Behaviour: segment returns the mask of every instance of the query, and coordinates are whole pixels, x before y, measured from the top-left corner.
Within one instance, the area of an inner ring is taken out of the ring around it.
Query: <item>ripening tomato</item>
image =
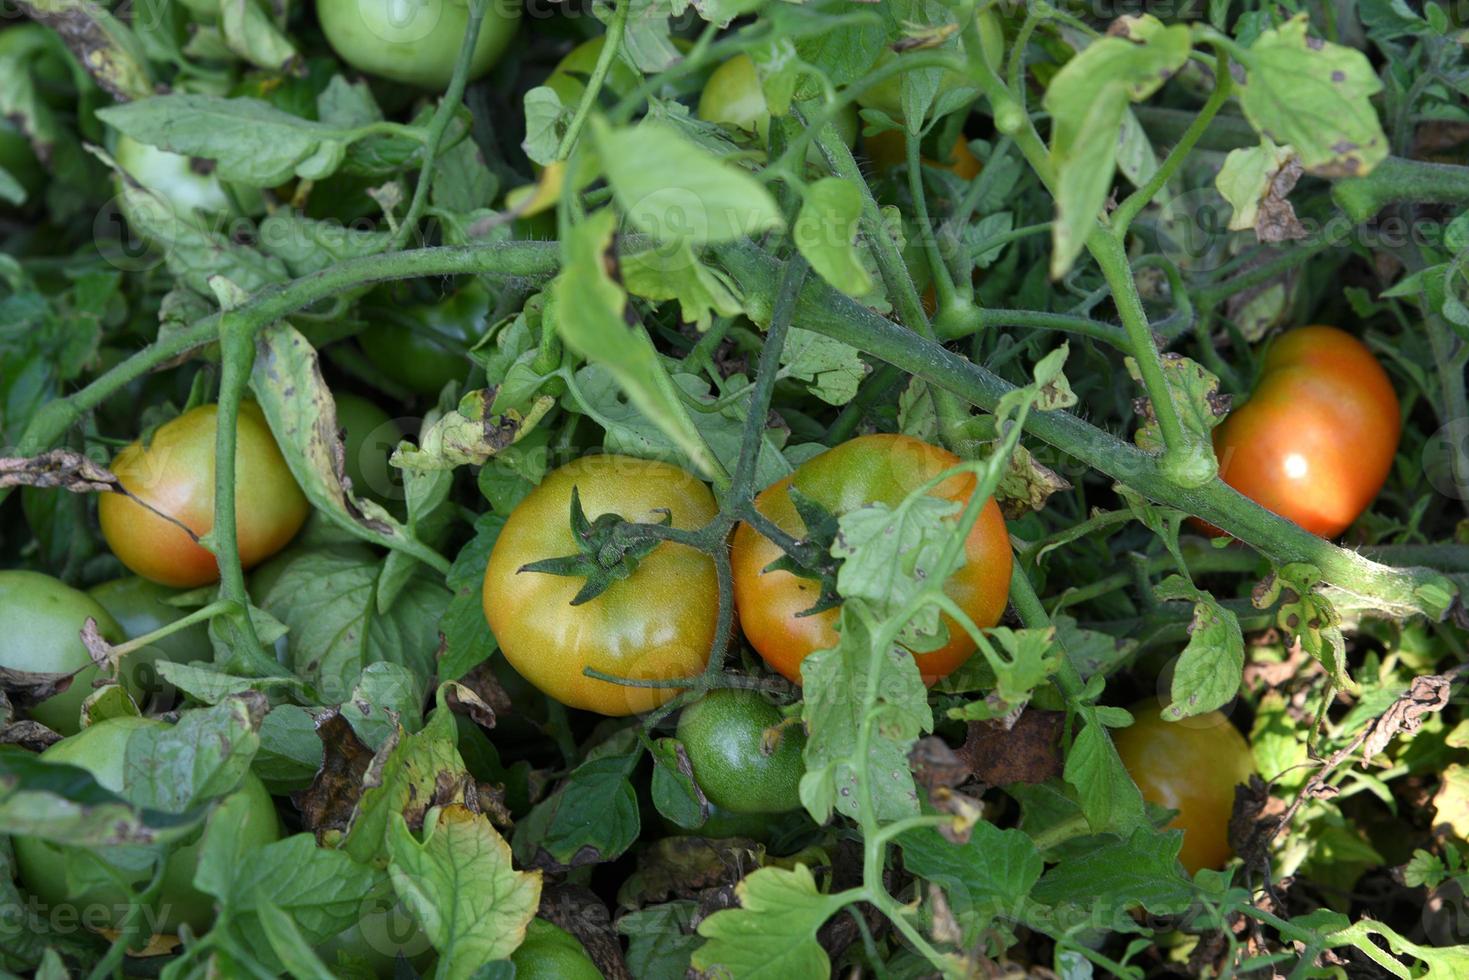
[[[906,163],[906,136],[903,130],[885,130],[870,136],[863,136],[863,152],[880,172],[886,172]],[[945,162],[924,156],[921,161],[927,166],[948,171],[966,181],[974,179],[981,172],[982,164],[970,148],[962,133],[956,139]]]
[[[1340,535],[1370,504],[1388,477],[1400,435],[1399,403],[1388,376],[1367,347],[1350,334],[1330,326],[1307,326],[1290,331],[1274,341],[1265,356],[1261,378],[1250,398],[1213,431],[1221,478],[1242,494],[1313,533],[1329,538]]]
[[[877,433],[852,439],[800,465],[792,475],[770,486],[755,499],[758,511],[796,538],[808,533],[787,489],[792,485],[837,517],[871,503],[896,506],[918,486],[961,462],[954,454],[911,437]],[[822,586],[816,581],[782,570],[764,571],[784,554],[778,546],[743,522],[735,531],[732,554],[735,601],[744,635],[771,667],[793,682],[801,682],[800,663],[809,653],[836,645],[838,608],[813,615],[802,615],[816,603]],[[1005,521],[994,501],[986,502],[966,541],[964,561],[945,585],[945,591],[982,629],[995,625],[1003,614],[1008,598],[1012,559]],[[974,642],[962,628],[945,617],[949,640],[939,649],[915,656],[926,682],[931,683],[951,673],[974,653]],[[933,492],[936,497],[961,503],[968,501],[977,481],[967,473],[940,484]]]
[[[198,587],[218,580],[216,557],[193,540],[174,520],[201,536],[212,528],[214,515],[214,460],[217,405],[202,405],[159,427],[146,447],[137,441],[124,448],[112,462],[112,470],[131,497],[111,493],[100,496],[99,514],[103,535],[116,556],[132,571],[152,581],[178,588]],[[236,523],[240,559],[246,569],[284,548],[308,517],[309,506],[285,462],[258,405],[246,401],[239,410],[236,452]],[[139,499],[160,513],[146,509]]]
[[[121,883],[96,883],[76,892],[67,878],[68,864],[81,859],[80,848],[26,836],[13,837],[19,881],[28,892],[53,909],[100,910],[108,925],[116,927],[130,906]],[[129,799],[130,785],[127,776],[127,745],[137,732],[163,726],[159,721],[128,715],[101,721],[54,745],[41,754],[42,760],[86,769],[102,787]],[[145,911],[144,924],[169,935],[186,923],[198,935],[208,930],[215,916],[215,901],[193,885],[203,838],[199,838],[172,851],[165,861],[160,892]],[[279,824],[273,802],[258,777],[248,772],[237,790],[221,799],[206,819],[205,834],[225,832],[237,853],[244,854],[279,838]],[[91,866],[99,862],[139,891],[152,879],[153,869],[142,849],[124,846],[91,851]],[[93,866],[88,879],[98,877]]]
[[[27,708],[29,716],[64,736],[79,731],[81,703],[94,691],[92,684],[99,673],[79,635],[89,617],[96,621],[100,635],[111,644],[121,643],[125,638],[123,629],[97,600],[46,574],[21,570],[0,571],[0,668],[34,674],[62,674],[76,672],[66,690]],[[123,672],[124,682],[136,698],[139,692],[127,670]]]
[[[469,20],[469,0],[316,0],[318,20],[333,50],[346,62],[361,71],[387,79],[430,89],[444,89],[452,77]],[[469,80],[485,75],[504,52],[518,29],[522,6],[519,0],[490,0],[471,61]]]
[[[634,571],[588,601],[572,606],[585,578],[524,569],[527,564],[577,554],[580,546],[569,524],[574,487],[588,522],[608,513],[633,521],[656,523],[671,515],[672,527],[695,530],[715,518],[718,509],[708,488],[690,473],[668,464],[614,455],[594,455],[577,460],[551,473],[516,506],[502,529],[488,562],[483,589],[484,615],[508,662],[542,692],[569,706],[618,717],[653,709],[678,693],[675,689],[629,687],[583,676],[588,666],[617,677],[664,680],[696,675],[705,668],[715,636],[718,585],[712,559],[694,548],[663,541],[638,560]]]
[[[1232,855],[1227,833],[1237,784],[1247,783],[1254,768],[1250,747],[1239,731],[1218,711],[1175,722],[1164,721],[1154,699],[1130,707],[1135,723],[1112,733],[1117,752],[1147,801],[1179,812],[1168,827],[1185,831],[1179,860],[1190,874],[1202,868],[1220,868]]]
[[[733,126],[756,134],[762,142],[768,142],[771,114],[758,75],[755,63],[748,55],[739,54],[726,61],[711,74],[704,86],[698,105],[698,117],[707,121]],[[848,103],[836,118],[835,128],[842,139],[850,146],[855,141],[858,129],[858,117],[855,109]],[[822,158],[819,150],[813,143],[807,151],[808,162],[820,163]]]

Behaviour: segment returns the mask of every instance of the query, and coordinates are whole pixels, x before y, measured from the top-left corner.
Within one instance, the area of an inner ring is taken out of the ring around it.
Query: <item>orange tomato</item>
[[[886,172],[906,162],[906,136],[902,130],[886,130],[863,138],[864,153],[880,172]],[[956,139],[948,155],[948,162],[925,157],[921,161],[928,166],[949,171],[966,181],[974,179],[981,172],[982,164],[969,147],[968,143],[961,133]]]
[[[1218,711],[1175,722],[1162,720],[1157,700],[1149,700],[1130,707],[1136,721],[1131,726],[1111,733],[1122,761],[1147,801],[1179,812],[1168,826],[1185,831],[1179,859],[1190,874],[1201,868],[1220,868],[1233,855],[1227,834],[1237,784],[1247,783],[1254,768],[1252,753],[1244,736]]]
[[[192,588],[217,581],[219,574],[215,556],[193,540],[183,527],[201,537],[212,529],[214,520],[215,438],[218,406],[204,404],[159,427],[146,447],[137,441],[124,448],[112,462],[112,470],[131,497],[109,492],[99,499],[99,516],[103,534],[114,554],[132,571],[152,581],[177,588]],[[236,525],[240,560],[246,569],[275,554],[291,540],[308,516],[309,506],[285,462],[258,405],[246,401],[238,415],[236,455]]]
[[[876,502],[894,507],[918,486],[961,462],[953,453],[904,435],[876,434],[854,438],[810,460],[759,494],[754,503],[759,511],[787,533],[799,538],[807,532],[787,489],[792,485],[836,516]],[[764,571],[784,554],[778,546],[744,522],[735,530],[731,553],[736,607],[745,636],[769,666],[793,682],[801,683],[800,663],[810,653],[836,645],[838,608],[809,616],[800,615],[813,606],[821,593],[818,582],[782,570]],[[993,499],[986,503],[965,542],[965,561],[946,582],[945,591],[983,629],[997,624],[1007,604],[1012,561],[1006,523]],[[927,684],[950,674],[972,655],[976,646],[964,630],[946,617],[949,640],[941,649],[914,655]],[[932,495],[964,504],[975,489],[975,477],[965,474],[943,482]]]
[[[1261,379],[1249,400],[1214,430],[1213,439],[1221,478],[1235,489],[1270,510],[1325,538],[1338,536],[1370,505],[1389,473],[1400,435],[1399,403],[1388,376],[1367,347],[1351,335],[1330,326],[1307,326],[1288,332],[1273,342],[1265,358]]]

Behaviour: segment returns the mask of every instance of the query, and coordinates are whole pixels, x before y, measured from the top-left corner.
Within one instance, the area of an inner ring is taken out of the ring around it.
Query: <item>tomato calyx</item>
[[[793,485],[787,489],[794,507],[807,529],[807,535],[795,542],[797,548],[784,550],[782,556],[765,567],[763,572],[784,571],[820,584],[820,591],[814,605],[796,615],[803,617],[817,615],[840,605],[842,600],[837,590],[837,577],[842,561],[832,555],[832,546],[839,532],[838,518],[818,502],[802,493]]]
[[[672,513],[667,510],[661,511],[664,519],[652,525],[628,521],[617,513],[606,513],[589,522],[581,503],[577,488],[573,485],[570,506],[570,527],[579,549],[578,553],[531,562],[518,568],[519,573],[531,572],[584,578],[584,584],[571,601],[572,606],[582,605],[600,595],[615,582],[628,578],[635,572],[641,559],[647,556],[660,542],[660,538],[641,529],[652,527],[672,527]]]

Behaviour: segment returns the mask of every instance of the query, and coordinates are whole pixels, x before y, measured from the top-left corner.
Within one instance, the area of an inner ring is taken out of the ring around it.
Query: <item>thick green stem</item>
[[[835,175],[854,184],[862,193],[861,226],[871,246],[889,296],[904,323],[918,336],[930,340],[934,337],[933,329],[922,307],[922,300],[897,247],[884,227],[878,205],[850,149],[829,125],[817,138],[817,146]],[[962,427],[968,418],[968,412],[948,393],[935,391],[934,399],[941,440],[952,447],[963,441]]]
[[[1065,411],[1035,413],[1027,424],[1027,433],[1054,446],[1155,501],[1199,517],[1243,541],[1276,563],[1299,561],[1314,564],[1331,584],[1400,613],[1426,613],[1438,619],[1456,590],[1450,580],[1430,569],[1393,569],[1367,560],[1352,550],[1341,549],[1252,502],[1216,478],[1199,487],[1181,487],[1163,474],[1158,459]],[[989,412],[1013,386],[976,364],[919,338],[819,282],[808,281],[802,291],[797,321],[805,328],[855,347],[948,391]],[[745,243],[719,247],[720,260],[751,296],[769,295],[778,273],[778,262],[753,244]]]
[[[1391,203],[1443,204],[1469,207],[1469,167],[1392,157],[1387,157],[1365,176],[1338,181],[1332,188],[1332,195],[1337,204],[1356,222],[1365,222]]]
[[[1116,235],[1123,237],[1137,215],[1157,194],[1183,163],[1229,97],[1232,87],[1228,55],[1221,51],[1216,59],[1215,72],[1215,86],[1204,106],[1197,114],[1150,179],[1124,201],[1113,214],[1111,223]]]
[[[629,15],[634,3],[630,0],[624,0],[616,6],[607,28],[604,42],[592,72],[586,84],[580,101],[556,152],[556,161],[566,161],[575,146],[586,120],[597,103],[602,86],[620,49]]]

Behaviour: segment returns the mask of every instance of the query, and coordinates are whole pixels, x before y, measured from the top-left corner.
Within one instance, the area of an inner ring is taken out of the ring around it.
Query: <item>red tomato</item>
[[[894,507],[921,484],[961,462],[954,454],[905,435],[879,434],[854,438],[802,464],[792,475],[770,486],[756,498],[756,508],[788,533],[800,538],[807,531],[787,490],[791,484],[837,516],[875,502]],[[836,645],[838,608],[803,617],[820,596],[820,583],[785,571],[763,571],[784,554],[778,546],[743,522],[735,531],[732,554],[736,606],[746,638],[771,667],[793,682],[801,683],[800,662],[810,653]],[[1006,526],[997,504],[988,500],[966,541],[965,561],[948,580],[944,590],[983,629],[997,624],[1007,604],[1012,559]],[[941,649],[915,656],[926,682],[931,683],[951,673],[972,655],[976,647],[966,631],[945,617],[950,639]],[[963,504],[975,488],[975,477],[966,474],[941,483],[933,495]]]
[[[1248,401],[1213,431],[1221,478],[1235,489],[1270,510],[1325,538],[1338,536],[1370,505],[1389,473],[1400,435],[1399,404],[1388,376],[1367,347],[1351,335],[1330,326],[1307,326],[1285,333],[1272,344],[1265,358],[1261,380]]]
[[[113,461],[111,469],[134,499],[120,494],[102,494],[98,504],[103,536],[122,563],[144,578],[177,588],[191,588],[217,581],[219,574],[214,555],[195,542],[181,527],[139,504],[139,499],[201,536],[212,528],[214,516],[214,459],[217,406],[205,404],[159,427],[147,447],[136,441],[123,449]],[[239,411],[236,453],[236,523],[240,558],[246,569],[284,548],[305,521],[310,509],[286,464],[257,404],[246,402]]]

